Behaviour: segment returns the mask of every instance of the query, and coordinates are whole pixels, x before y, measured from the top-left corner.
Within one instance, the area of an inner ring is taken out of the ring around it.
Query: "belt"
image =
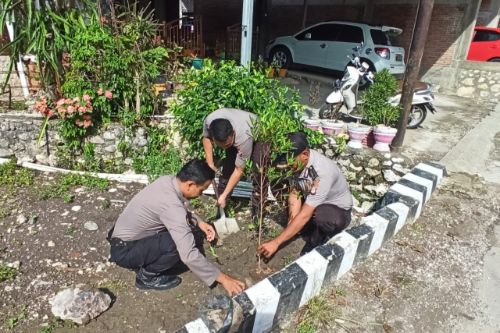
[[[135,241],[125,241],[119,238],[109,238],[108,241],[109,242],[111,246],[129,246],[135,243]]]

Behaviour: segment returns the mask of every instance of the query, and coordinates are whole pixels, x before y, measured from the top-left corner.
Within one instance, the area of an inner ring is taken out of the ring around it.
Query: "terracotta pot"
[[[365,140],[371,130],[371,127],[356,124],[352,125],[353,124],[349,125],[348,126],[348,132],[350,139],[349,143],[348,141],[348,146],[352,148],[359,149],[363,148],[363,146],[362,141]]]
[[[321,126],[322,130],[325,135],[334,136],[336,136],[343,132],[344,128],[344,124],[343,122],[325,121],[321,121]]]
[[[282,78],[286,77],[287,71],[287,69],[285,69],[281,68],[280,70],[279,68],[279,77]]]
[[[392,142],[397,132],[397,129],[381,125],[377,125],[379,126],[376,126],[373,132],[374,132],[374,137],[376,142],[373,148],[378,151],[386,152],[390,151],[390,145]]]

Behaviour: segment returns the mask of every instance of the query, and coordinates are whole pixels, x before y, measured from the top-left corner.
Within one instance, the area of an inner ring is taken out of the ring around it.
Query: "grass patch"
[[[17,274],[17,270],[15,268],[7,266],[7,265],[3,263],[1,264],[0,265],[0,283],[5,281],[10,280],[15,278]]]
[[[298,326],[296,331],[303,333],[315,332],[320,329],[326,329],[330,327],[335,317],[335,313],[330,307],[325,297],[321,295],[314,297],[310,300],[305,307],[300,317]]]
[[[20,187],[32,185],[34,177],[34,172],[28,169],[22,168],[17,168],[15,160],[12,159],[8,162],[0,165],[0,186],[9,186]]]
[[[26,318],[27,314],[27,306],[25,305],[23,305],[18,313],[11,317],[10,317],[6,320],[6,324],[7,328],[11,330],[15,329],[19,322]]]
[[[57,178],[55,184],[47,184],[41,187],[39,194],[40,199],[44,200],[57,198],[61,198],[66,203],[70,203],[74,200],[74,195],[70,193],[70,188],[78,186],[83,186],[87,191],[94,190],[104,191],[108,188],[109,184],[108,180],[92,176],[88,174],[76,174],[68,173]]]
[[[2,219],[6,217],[10,216],[10,210],[6,208],[2,207],[0,207],[0,219]]]
[[[113,279],[115,280],[110,280],[102,282],[98,285],[98,288],[103,289],[107,289],[113,292],[116,292],[124,289],[127,287],[127,283],[123,281],[118,279]]]

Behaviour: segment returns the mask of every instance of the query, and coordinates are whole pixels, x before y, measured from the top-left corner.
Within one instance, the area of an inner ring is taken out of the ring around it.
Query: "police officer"
[[[293,162],[291,166],[294,173],[291,178],[290,191],[288,202],[288,224],[281,234],[274,239],[263,244],[258,249],[258,253],[267,257],[271,257],[283,243],[287,241],[300,232],[306,242],[301,254],[307,253],[315,247],[325,242],[334,235],[340,232],[348,226],[351,220],[352,196],[347,181],[335,162],[318,152],[309,148],[306,135],[302,132],[295,132],[288,135],[292,145]]]
[[[136,287],[140,289],[149,289],[164,290],[176,287],[182,279],[170,271],[181,261],[196,275],[209,286],[219,281],[230,295],[241,292],[245,288],[245,284],[223,273],[203,256],[196,246],[193,230],[200,229],[209,241],[214,240],[216,234],[214,228],[199,217],[189,212],[187,208],[188,200],[198,197],[209,185],[214,177],[215,173],[205,161],[195,159],[185,164],[176,176],[163,176],[147,186],[132,199],[119,217],[113,229],[109,233],[108,240],[111,245],[111,261],[124,268],[136,271]]]

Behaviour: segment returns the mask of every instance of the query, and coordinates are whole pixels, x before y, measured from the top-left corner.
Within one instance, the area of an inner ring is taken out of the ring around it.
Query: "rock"
[[[464,79],[462,82],[463,85],[468,86],[473,86],[475,85],[474,78],[466,78],[468,79]]]
[[[111,132],[108,131],[103,133],[103,138],[106,140],[114,140],[115,138],[115,134],[112,132]]]
[[[147,145],[147,139],[143,137],[136,137],[133,142],[136,146],[141,147],[143,147]]]
[[[353,203],[353,207],[359,207],[359,200],[357,200],[353,195],[352,197]]]
[[[457,94],[458,96],[467,97],[474,97],[475,87],[460,87],[459,89],[458,87]]]
[[[348,181],[352,181],[356,179],[356,173],[351,171],[347,171],[345,175]]]
[[[115,188],[111,188],[107,191],[111,193],[117,192],[117,189]]]
[[[31,225],[35,224],[38,218],[38,215],[36,214],[32,214],[28,220],[28,224],[32,224]]]
[[[492,85],[490,89],[491,89],[492,92],[500,92],[500,84],[495,84],[493,85]]]
[[[403,163],[404,161],[404,159],[399,157],[395,157],[391,159],[393,161],[391,162],[398,163]]]
[[[372,207],[374,203],[370,201],[366,201],[361,204],[361,211],[366,214],[367,213],[369,212]]]
[[[385,161],[381,164],[385,167],[389,167],[392,166],[393,162],[392,164],[392,161],[388,160]]]
[[[334,151],[331,149],[327,149],[325,152],[325,156],[329,158],[333,158],[334,156]]]
[[[394,164],[392,167],[392,169],[399,173],[404,174],[408,173],[410,170],[406,168],[404,168],[399,164]]]
[[[75,207],[74,205],[71,209],[72,211],[77,212],[81,210],[81,206],[77,205]]]
[[[116,146],[114,145],[110,145],[108,146],[107,146],[103,149],[106,151],[110,153],[114,153],[116,150]]]
[[[10,149],[8,149],[0,148],[0,158],[8,158],[14,155],[13,151]]]
[[[380,163],[378,159],[374,158],[371,158],[368,163],[368,167],[373,168],[379,166]]]
[[[387,191],[389,186],[383,183],[381,183],[377,185],[367,185],[363,188],[369,193],[374,194],[380,197],[384,195]]]
[[[53,241],[49,241],[47,244],[48,247],[55,247],[55,243]]]
[[[389,153],[385,153],[384,156],[385,159],[390,159],[391,158],[391,154]]]
[[[97,289],[86,290],[82,290],[78,288],[70,288],[59,292],[50,301],[52,314],[64,320],[70,320],[80,325],[88,323],[91,320],[95,318],[108,309],[111,303],[111,299],[109,295]]]
[[[392,182],[390,183],[396,182],[401,178],[393,172],[395,171],[389,170],[383,170],[384,179],[388,182]]]
[[[98,226],[95,222],[89,221],[84,224],[85,229],[86,229],[90,231],[94,231],[98,230]]]
[[[22,155],[24,156],[19,156],[17,160],[18,165],[21,165],[26,162],[31,163],[35,162],[36,161],[35,157],[27,155]]]
[[[6,266],[13,268],[17,270],[19,270],[21,263],[20,261],[15,261],[11,263],[6,264],[8,265]]]
[[[28,219],[25,215],[21,214],[19,214],[16,219],[16,222],[19,224],[23,224],[27,222],[28,220]]]
[[[338,164],[342,166],[347,167],[350,165],[350,161],[347,159],[343,160],[345,159],[340,159],[337,161],[337,165]]]
[[[366,168],[365,170],[368,175],[372,177],[374,177],[380,174],[382,172],[379,170],[370,168]]]
[[[350,169],[358,172],[362,170],[363,169],[362,166],[355,166],[355,165],[351,163],[349,166]]]
[[[62,216],[63,217],[68,215],[70,213],[68,212],[70,211],[66,210],[59,216]]]
[[[100,136],[93,136],[95,137],[91,137],[89,141],[92,143],[97,144],[104,144],[105,140]]]

